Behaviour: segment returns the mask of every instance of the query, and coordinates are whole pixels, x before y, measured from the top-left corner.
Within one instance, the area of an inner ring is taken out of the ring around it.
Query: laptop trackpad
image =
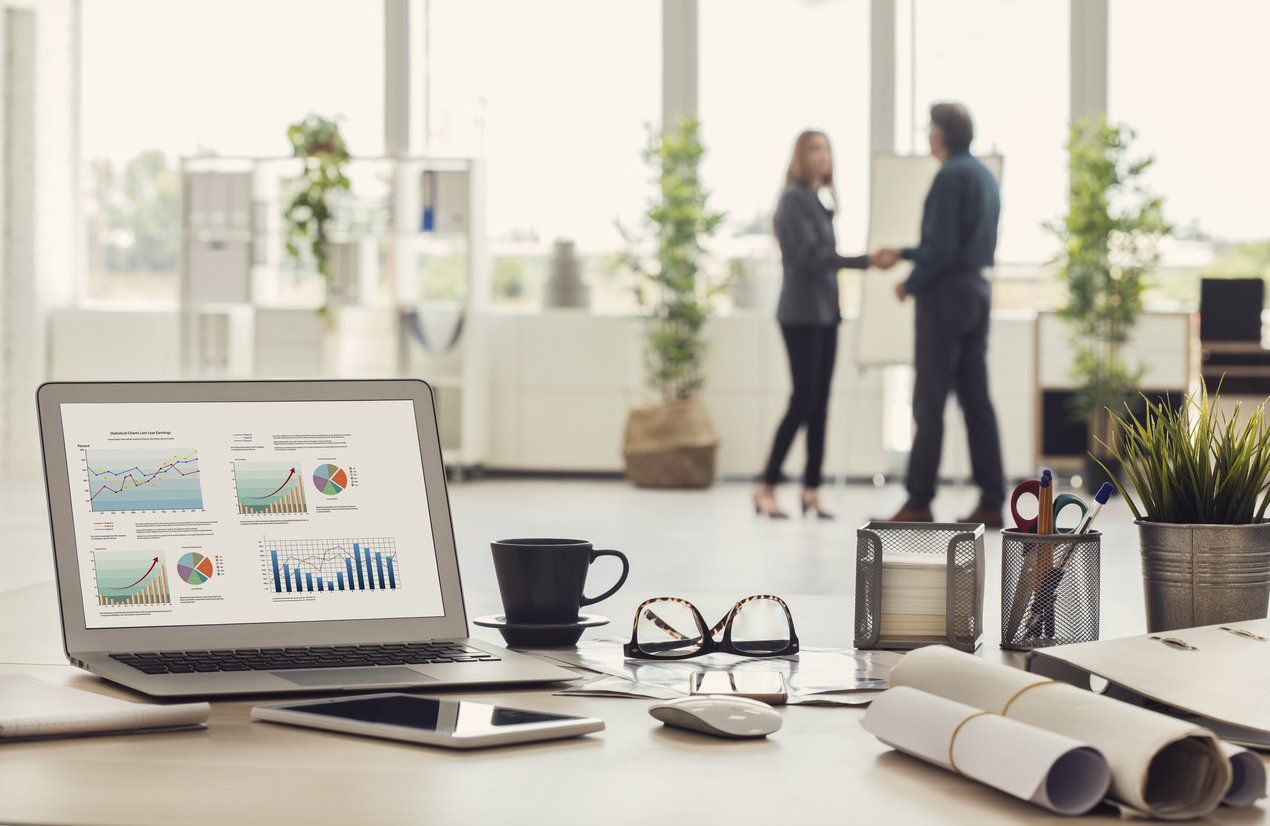
[[[308,687],[331,686],[381,685],[387,683],[418,683],[436,681],[436,679],[413,669],[405,667],[386,666],[384,667],[307,670],[295,670],[273,671],[272,674],[297,685]]]

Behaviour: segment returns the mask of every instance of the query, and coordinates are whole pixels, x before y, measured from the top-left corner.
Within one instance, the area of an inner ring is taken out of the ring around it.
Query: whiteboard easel
[[[900,302],[894,295],[895,285],[905,280],[913,269],[911,262],[901,261],[890,270],[868,269],[862,275],[860,308],[854,340],[853,398],[861,373],[872,367],[912,365],[914,360],[914,300]],[[868,249],[911,246],[918,242],[925,197],[941,164],[931,155],[876,154],[871,161]],[[850,404],[841,454],[842,484],[847,480],[850,442],[856,421],[854,406]],[[979,157],[1000,183],[1003,178],[1003,156],[997,153]]]

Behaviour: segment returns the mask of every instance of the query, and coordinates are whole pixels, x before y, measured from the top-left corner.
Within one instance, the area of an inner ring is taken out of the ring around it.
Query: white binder
[[[1038,649],[1028,656],[1028,671],[1089,688],[1091,674],[1108,681],[1104,693],[1120,700],[1174,713],[1212,730],[1221,739],[1270,752],[1270,704],[1265,701],[1266,686],[1270,684],[1270,618]]]

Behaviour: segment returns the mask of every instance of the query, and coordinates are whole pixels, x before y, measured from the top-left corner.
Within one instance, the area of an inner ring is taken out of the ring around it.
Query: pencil
[[[1038,495],[1038,513],[1037,530],[1038,536],[1048,535],[1054,533],[1053,510],[1053,496],[1052,473],[1046,468],[1042,473]],[[1036,578],[1038,586],[1043,584],[1052,566],[1052,546],[1048,543],[1039,543],[1037,550]]]

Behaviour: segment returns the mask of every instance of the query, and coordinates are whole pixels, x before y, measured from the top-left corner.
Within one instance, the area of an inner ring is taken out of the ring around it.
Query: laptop
[[[65,652],[74,665],[149,695],[169,696],[473,686],[577,679],[575,673],[469,637],[432,390],[422,380],[115,383],[47,383],[37,392],[41,434]]]

